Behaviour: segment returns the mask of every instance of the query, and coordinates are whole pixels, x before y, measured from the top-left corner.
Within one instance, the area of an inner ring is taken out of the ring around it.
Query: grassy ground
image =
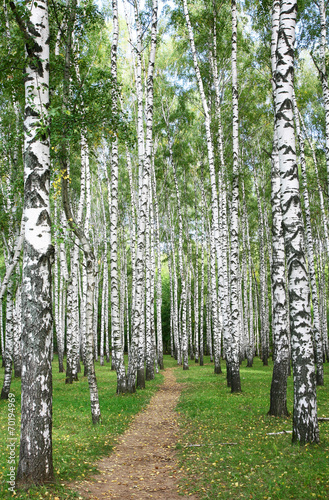
[[[126,429],[133,416],[143,408],[149,401],[163,377],[160,373],[153,382],[148,382],[145,390],[132,395],[116,396],[116,377],[115,372],[111,372],[108,364],[102,367],[97,363],[96,368],[102,419],[102,423],[96,427],[91,424],[91,416],[88,383],[85,377],[80,376],[79,382],[72,385],[65,385],[65,374],[59,374],[57,360],[54,360],[53,367],[53,453],[55,475],[55,484],[31,489],[26,492],[17,491],[15,497],[21,499],[60,499],[79,498],[67,489],[65,482],[79,479],[96,472],[95,462],[102,456],[110,454],[115,444],[116,437]],[[8,491],[7,476],[9,469],[8,461],[9,451],[7,447],[8,441],[8,401],[0,400],[0,500],[12,498],[12,494]],[[16,403],[16,437],[19,444],[20,420],[20,380],[13,378],[11,390],[15,395]],[[0,379],[1,387],[3,380],[3,368]],[[18,459],[18,447],[16,453],[16,466]]]
[[[180,414],[181,430],[181,438],[177,446],[182,478],[179,488],[182,493],[197,492],[202,499],[266,499],[295,500],[329,499],[329,422],[320,422],[320,444],[302,447],[291,444],[291,434],[268,436],[269,432],[292,431],[292,417],[281,419],[267,416],[272,369],[272,363],[265,368],[257,358],[253,368],[246,368],[244,362],[241,371],[242,394],[232,395],[226,385],[225,374],[213,375],[213,365],[209,364],[203,367],[190,363],[189,371],[176,371],[178,381],[186,384],[177,410]],[[318,417],[329,417],[329,366],[325,365],[325,387],[318,387]],[[290,377],[288,391],[289,411],[292,412],[292,377]],[[231,445],[225,443],[237,443]]]
[[[291,418],[279,419],[267,416],[272,367],[263,367],[258,359],[251,370],[241,366],[242,394],[232,396],[225,382],[225,374],[213,375],[213,365],[205,357],[206,366],[200,367],[191,361],[189,372],[177,367],[176,374],[179,382],[183,383],[183,392],[178,409],[182,435],[177,446],[181,481],[177,489],[184,495],[197,491],[201,499],[288,499],[305,500],[329,498],[329,422],[320,423],[320,444],[301,448],[291,444],[291,434],[270,436],[266,433],[292,429]],[[116,376],[107,366],[96,366],[102,416],[102,424],[94,428],[91,423],[88,383],[82,375],[79,382],[71,386],[65,385],[65,375],[58,372],[56,360],[53,368],[54,390],[54,426],[53,435],[55,484],[31,489],[26,492],[17,491],[15,497],[21,499],[51,499],[62,500],[79,497],[67,489],[66,482],[84,478],[96,472],[95,463],[100,457],[110,454],[115,444],[116,437],[126,429],[133,416],[147,404],[162,379],[162,375],[157,375],[155,381],[149,382],[145,391],[139,391],[134,395],[115,396]],[[0,500],[12,498],[6,482],[8,470],[8,401],[0,401]],[[318,388],[318,415],[329,417],[329,367],[325,365],[325,386]],[[19,443],[20,381],[13,379],[12,390],[16,397],[16,436]],[[289,411],[292,411],[292,381],[290,377],[289,384]],[[176,366],[175,360],[165,356],[165,367]]]

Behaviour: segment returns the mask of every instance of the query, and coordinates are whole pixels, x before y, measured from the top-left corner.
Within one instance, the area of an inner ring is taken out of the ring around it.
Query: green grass
[[[184,388],[177,410],[180,416],[181,435],[177,447],[181,470],[180,492],[184,494],[196,493],[203,499],[278,499],[282,500],[293,499],[300,500],[329,499],[329,422],[320,422],[320,444],[302,447],[291,444],[291,434],[267,436],[268,432],[292,431],[292,418],[277,418],[266,416],[269,409],[269,395],[272,371],[272,366],[264,367],[257,358],[252,368],[241,367],[242,394],[231,394],[226,385],[225,373],[215,376],[208,357],[208,365],[200,367],[191,361],[189,371],[176,370],[176,375],[179,382],[184,383]],[[325,387],[318,387],[318,417],[329,417],[329,366],[325,365]],[[292,414],[292,377],[290,377],[288,391],[288,409]],[[202,444],[200,447],[189,447],[190,444]],[[225,445],[225,443],[236,443],[236,445]]]
[[[179,366],[175,371],[178,381],[183,384],[183,392],[177,409],[181,431],[177,449],[181,477],[179,489],[182,494],[197,493],[201,499],[285,499],[308,500],[329,498],[329,422],[320,423],[320,444],[302,447],[291,444],[291,435],[266,436],[267,432],[276,432],[293,429],[291,418],[279,419],[267,416],[272,367],[263,367],[257,358],[252,369],[241,367],[242,394],[232,395],[226,386],[225,375],[213,375],[213,365],[206,356],[206,366],[200,367],[191,360],[189,371],[183,371]],[[100,457],[110,454],[115,446],[117,437],[127,428],[133,416],[146,405],[162,380],[162,375],[157,375],[154,381],[148,382],[145,390],[132,395],[116,396],[116,374],[110,371],[109,365],[96,367],[102,416],[102,423],[94,428],[91,422],[88,381],[80,375],[80,381],[72,385],[65,385],[65,374],[59,374],[56,359],[53,366],[54,396],[53,412],[54,416],[53,439],[55,484],[16,492],[15,499],[69,499],[79,497],[65,486],[70,481],[86,478],[97,471],[95,464]],[[12,497],[5,482],[8,470],[7,427],[8,402],[0,400],[0,500],[6,500]],[[329,387],[318,387],[318,416],[329,417]],[[16,397],[16,437],[19,444],[20,380],[12,379],[12,391]],[[292,411],[292,380],[290,377],[288,393],[289,411]],[[175,360],[165,356],[165,367],[176,366]],[[329,367],[325,365],[325,383],[329,384]],[[201,444],[201,447],[187,447],[191,444]]]
[[[55,478],[55,484],[41,487],[32,488],[27,491],[16,491],[15,498],[24,499],[61,499],[78,498],[78,496],[67,489],[65,482],[81,479],[97,471],[95,464],[100,457],[110,454],[115,445],[117,436],[123,433],[131,421],[132,417],[142,409],[147,404],[164,377],[160,374],[155,376],[155,380],[148,382],[145,390],[136,393],[119,396],[115,395],[116,387],[116,375],[107,363],[103,368],[97,362],[96,369],[102,418],[101,424],[95,427],[91,423],[89,392],[87,379],[80,374],[79,381],[71,385],[65,385],[65,374],[59,374],[57,358],[53,364],[53,454]],[[8,402],[0,399],[0,500],[12,498],[12,493],[8,491],[7,477],[8,469],[7,428]],[[19,444],[20,420],[20,379],[12,379],[11,392],[15,394],[16,400],[16,437]],[[16,453],[16,466],[18,461],[18,447]],[[2,387],[3,377],[3,368],[0,381]]]

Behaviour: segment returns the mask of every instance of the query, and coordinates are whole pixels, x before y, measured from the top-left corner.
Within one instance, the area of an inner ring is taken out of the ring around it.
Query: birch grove
[[[244,364],[251,370],[256,356],[273,371],[269,395],[269,414],[279,417],[293,413],[293,441],[302,444],[319,442],[316,387],[325,384],[325,364],[329,359],[328,320],[329,202],[329,118],[327,22],[327,2],[301,7],[298,19],[296,0],[274,0],[270,3],[227,1],[169,3],[165,9],[157,2],[123,1],[112,0],[109,12],[99,4],[68,0],[49,3],[39,0],[30,5],[4,0],[0,21],[5,38],[0,48],[4,75],[0,90],[0,326],[2,366],[1,399],[8,399],[13,378],[21,378],[22,396],[21,446],[17,478],[20,483],[41,483],[52,480],[52,369],[58,371],[67,385],[88,379],[92,425],[102,422],[96,374],[99,366],[115,370],[118,397],[141,390],[166,367],[166,355],[173,357],[180,370],[197,369],[211,363],[218,384],[226,384],[233,397],[244,390],[239,367]],[[287,390],[291,363],[294,394],[293,408],[289,408]]]

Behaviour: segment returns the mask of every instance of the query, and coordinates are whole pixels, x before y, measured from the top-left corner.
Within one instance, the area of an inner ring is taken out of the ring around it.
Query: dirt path
[[[86,481],[72,485],[84,498],[97,499],[143,500],[152,498],[158,500],[180,500],[184,497],[177,494],[177,486],[180,475],[180,471],[175,460],[175,447],[177,440],[178,427],[175,409],[181,390],[180,385],[176,382],[172,367],[164,371],[164,382],[143,412],[137,414],[129,428],[121,437],[112,455],[99,461],[98,465],[101,475],[94,476],[90,481]],[[197,496],[189,495],[189,499],[197,500]]]

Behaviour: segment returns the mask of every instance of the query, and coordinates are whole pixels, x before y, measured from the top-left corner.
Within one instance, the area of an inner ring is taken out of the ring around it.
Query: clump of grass
[[[90,475],[97,472],[96,463],[102,456],[109,455],[116,443],[116,438],[125,431],[134,415],[147,405],[163,378],[160,372],[153,381],[147,382],[145,391],[138,391],[134,394],[116,395],[116,373],[110,369],[109,363],[102,367],[96,362],[96,370],[102,418],[102,423],[94,427],[91,422],[90,399],[87,379],[80,374],[79,381],[71,385],[65,384],[65,373],[58,373],[58,363],[55,357],[53,365],[53,454],[55,482],[46,486],[30,488],[28,491],[16,490],[15,498],[22,499],[67,499],[76,498],[80,496],[67,488],[67,482],[86,478]],[[12,493],[8,491],[7,475],[9,470],[7,441],[8,433],[8,402],[0,399],[0,433],[2,437],[0,444],[0,496],[1,500],[12,498]],[[18,462],[20,423],[20,379],[12,379],[11,392],[15,394],[16,428],[16,467]]]
[[[181,432],[177,454],[180,462],[182,479],[179,487],[182,494],[197,493],[201,498],[214,499],[264,499],[278,500],[294,499],[298,500],[325,499],[329,498],[329,422],[320,422],[320,444],[301,447],[291,443],[291,434],[268,436],[268,432],[292,431],[292,417],[284,418],[277,418],[266,416],[269,409],[269,396],[272,372],[272,366],[264,367],[257,358],[252,369],[241,365],[241,382],[243,393],[232,395],[226,385],[226,373],[219,375],[213,374],[213,365],[208,362],[205,366],[200,367],[191,362],[189,371],[176,371],[178,381],[185,384],[177,410],[180,416]],[[318,388],[318,417],[329,417],[328,365],[325,365],[325,386]],[[292,416],[292,376],[288,383],[288,408]]]

